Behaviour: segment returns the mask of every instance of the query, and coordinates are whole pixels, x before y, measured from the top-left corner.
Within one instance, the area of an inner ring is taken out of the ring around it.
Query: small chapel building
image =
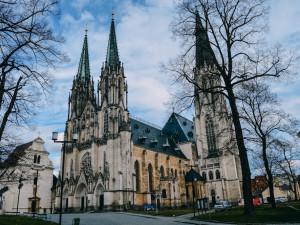
[[[221,117],[218,113],[222,110],[222,114],[227,113],[224,98],[220,97],[216,98],[211,103],[211,95],[205,100],[199,95],[195,103],[196,116],[192,122],[176,113],[172,113],[165,125],[161,128],[130,115],[128,107],[128,85],[125,78],[124,68],[119,58],[114,19],[112,17],[106,57],[106,61],[102,64],[100,79],[94,91],[94,82],[90,74],[87,33],[85,36],[78,71],[74,79],[68,103],[69,107],[64,136],[64,140],[71,140],[74,133],[78,133],[78,142],[73,145],[66,145],[65,170],[65,180],[62,188],[59,175],[56,188],[56,207],[60,204],[60,193],[63,193],[63,208],[65,212],[75,211],[104,210],[134,208],[141,208],[147,204],[152,204],[158,207],[181,207],[192,203],[193,199],[207,197],[212,201],[222,200],[237,201],[241,196],[241,180],[240,165],[235,145],[225,145],[228,140],[232,141],[231,122],[227,117]],[[208,71],[204,69],[206,59],[197,54],[198,59],[195,71],[200,80],[201,75],[209,76]],[[197,51],[207,43],[203,41],[203,28],[200,21],[196,19]],[[218,129],[224,130],[223,136],[218,136]]]
[[[53,183],[53,164],[49,157],[49,153],[45,148],[43,139],[39,137],[32,141],[18,146],[15,149],[4,162],[4,168],[0,170],[0,213],[50,213],[54,207],[51,200],[51,190]]]

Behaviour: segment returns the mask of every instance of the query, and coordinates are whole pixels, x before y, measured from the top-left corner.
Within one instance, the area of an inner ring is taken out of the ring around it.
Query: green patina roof
[[[90,74],[89,59],[88,48],[87,35],[86,33],[85,37],[82,50],[79,66],[78,68],[77,79],[79,79],[81,83],[84,83],[89,81],[90,79]]]
[[[207,32],[205,28],[203,26],[201,22],[201,20],[198,9],[196,9],[196,25],[195,29],[196,43],[196,68],[201,68],[205,65],[204,64],[208,65],[212,65],[213,63],[213,57],[211,53],[212,50],[208,39],[207,38]]]
[[[108,44],[106,59],[106,66],[108,67],[115,66],[119,66],[120,62],[118,52],[116,36],[115,29],[114,20],[113,16],[112,18],[110,32]]]

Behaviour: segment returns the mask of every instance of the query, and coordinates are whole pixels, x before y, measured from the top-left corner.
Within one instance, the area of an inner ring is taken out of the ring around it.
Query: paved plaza
[[[153,216],[149,215],[139,214],[120,212],[105,212],[103,213],[93,213],[71,214],[63,214],[62,221],[62,225],[72,225],[73,218],[80,218],[80,225],[170,225],[185,225],[189,224],[194,225],[219,225],[223,223],[216,223],[210,222],[196,221],[188,219],[194,215],[190,214],[177,217],[173,217]],[[51,214],[51,220],[58,223],[59,219],[59,214]],[[293,225],[299,225],[299,223],[293,223]],[[288,223],[284,224],[288,225]]]
[[[102,213],[94,213],[72,214],[63,214],[62,219],[62,225],[72,225],[73,218],[80,218],[80,225],[139,225],[168,225],[166,224],[175,225],[179,225],[196,224],[194,225],[203,224],[214,224],[216,223],[203,222],[190,220],[183,217],[173,217],[151,216],[147,215],[130,213],[116,212],[106,212]],[[51,215],[51,220],[54,222],[58,222],[59,218],[58,214]]]

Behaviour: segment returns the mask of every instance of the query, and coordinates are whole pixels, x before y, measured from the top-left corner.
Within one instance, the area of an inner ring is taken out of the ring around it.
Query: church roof
[[[185,159],[186,158],[182,152],[177,147],[177,143],[175,143],[173,139],[161,129],[158,128],[152,125],[146,123],[134,118],[130,117],[132,136],[133,144],[137,146],[143,147],[147,149],[150,149],[159,152],[183,158]]]
[[[192,182],[193,180],[196,181],[205,181],[205,179],[201,176],[200,176],[198,172],[196,172],[192,167],[188,173],[187,171],[185,178],[185,182]]]
[[[81,83],[89,82],[90,80],[90,73],[89,58],[88,49],[87,34],[85,34],[85,36],[82,51],[80,60],[78,69],[77,78]]]
[[[163,129],[163,132],[168,134],[172,136],[176,142],[176,143],[181,142],[192,141],[194,142],[195,141],[194,136],[194,129],[193,122],[182,116],[178,114],[173,112],[172,114],[166,123]]]
[[[213,59],[211,46],[208,39],[207,32],[206,28],[203,27],[199,13],[198,8],[196,11],[196,24],[195,28],[196,44],[196,68],[201,69],[199,68],[203,68],[205,64],[208,65],[213,65]]]
[[[120,62],[118,52],[117,42],[115,29],[114,18],[114,14],[112,14],[111,26],[110,31],[108,45],[107,49],[106,62],[106,67],[112,67],[119,66]]]
[[[0,163],[0,169],[3,168],[13,167],[17,165],[19,160],[24,156],[26,152],[24,151],[27,149],[33,144],[33,142],[29,142],[18,146],[11,152],[3,163]]]

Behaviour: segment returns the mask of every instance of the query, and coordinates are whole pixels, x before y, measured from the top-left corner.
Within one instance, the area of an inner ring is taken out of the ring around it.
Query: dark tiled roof
[[[16,166],[18,162],[25,154],[25,150],[31,146],[33,142],[29,142],[18,146],[11,152],[5,161],[1,164],[0,165],[0,169],[5,168]]]
[[[185,159],[186,158],[183,153],[179,150],[174,150],[177,146],[171,138],[162,130],[150,125],[133,118],[130,118],[133,144],[137,146],[139,146],[159,152],[175,156],[180,157]],[[167,144],[167,139],[168,141],[169,147],[163,147],[165,146],[162,146]]]
[[[167,134],[172,136],[175,141],[178,142],[195,141],[194,136],[194,129],[193,122],[173,112],[169,119],[165,125],[163,129],[163,132]]]
[[[193,179],[195,181],[196,178],[196,181],[205,181],[205,179],[201,176],[200,176],[198,172],[196,172],[192,167],[189,172],[185,175],[185,182],[192,182]]]

